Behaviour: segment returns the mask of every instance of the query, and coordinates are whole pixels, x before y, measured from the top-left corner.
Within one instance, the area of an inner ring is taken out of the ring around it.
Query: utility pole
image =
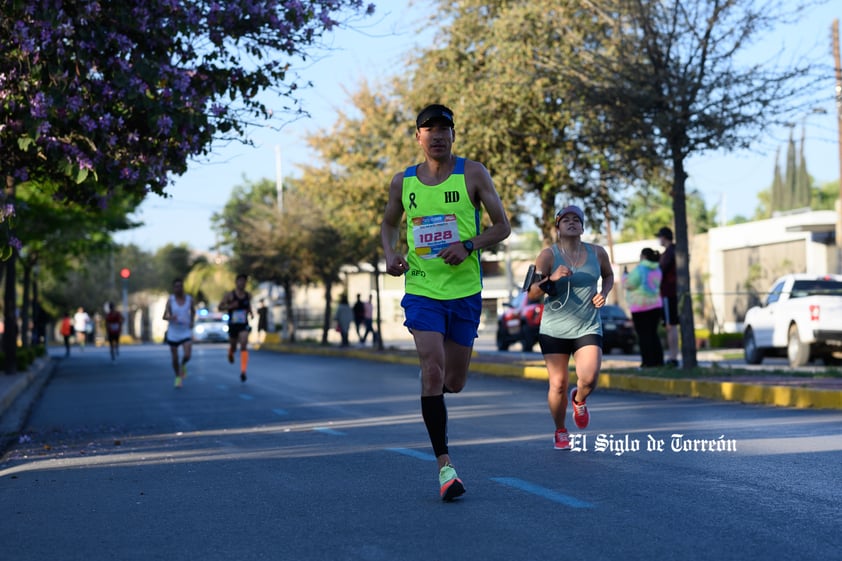
[[[276,191],[278,210],[282,215],[284,211],[283,194],[282,157],[280,144],[275,146],[276,166]],[[268,326],[271,326],[270,331],[274,333],[274,308],[275,298],[274,293],[275,283],[272,281],[269,297],[270,302],[267,313],[267,318]],[[291,317],[284,317],[283,313],[281,314],[282,322],[282,340],[288,341]],[[287,295],[284,295],[285,301]]]
[[[281,212],[283,212],[283,191],[282,168],[281,149],[280,145],[275,145],[276,167],[276,192],[278,207]]]
[[[837,112],[838,130],[839,170],[839,184],[840,195],[836,205],[837,214],[836,235],[836,246],[842,248],[842,63],[840,59],[839,19],[834,19],[831,26],[832,32],[832,45],[836,80],[835,93]]]

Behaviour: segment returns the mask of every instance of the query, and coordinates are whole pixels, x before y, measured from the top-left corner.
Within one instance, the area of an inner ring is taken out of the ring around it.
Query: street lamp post
[[[129,268],[121,268],[120,275],[122,279],[122,304],[124,320],[125,320],[128,334],[133,335],[129,318],[128,291],[128,282],[131,273]]]

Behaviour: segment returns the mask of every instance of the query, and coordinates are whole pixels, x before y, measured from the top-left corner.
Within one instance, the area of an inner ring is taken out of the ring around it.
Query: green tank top
[[[556,338],[573,339],[592,334],[602,335],[602,324],[599,312],[592,302],[592,297],[596,294],[597,283],[601,276],[599,263],[595,252],[590,244],[585,244],[586,259],[582,267],[572,268],[573,276],[565,277],[556,282],[556,297],[545,297],[544,307],[539,332]],[[552,244],[553,260],[552,271],[561,265],[570,266],[562,257],[557,245]]]
[[[408,270],[405,276],[405,293],[441,300],[448,300],[466,297],[482,292],[482,284],[479,250],[472,252],[465,261],[456,266],[447,265],[437,254],[449,245],[469,239],[479,234],[480,212],[473,204],[468,194],[464,174],[465,158],[457,158],[453,173],[443,182],[434,186],[425,185],[417,177],[417,166],[412,166],[404,172],[402,202],[407,216]]]

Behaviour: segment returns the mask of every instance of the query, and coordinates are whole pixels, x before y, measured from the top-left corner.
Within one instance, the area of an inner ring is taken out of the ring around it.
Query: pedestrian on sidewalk
[[[353,320],[355,327],[357,337],[360,342],[364,342],[361,333],[361,328],[364,323],[364,304],[361,299],[361,294],[356,294],[356,300],[352,308],[353,316]]]
[[[349,338],[350,326],[354,319],[353,311],[349,303],[347,295],[343,293],[340,298],[334,318],[336,322],[336,325],[341,337],[341,347],[349,347]]]
[[[673,231],[667,227],[662,227],[656,234],[664,250],[660,255],[659,262],[662,273],[662,279],[660,287],[664,318],[664,324],[667,336],[667,356],[666,365],[678,367],[679,337],[678,333],[679,321],[679,316],[677,296],[677,275],[675,249],[675,245],[673,241]]]
[[[373,343],[376,343],[376,336],[373,329],[373,298],[370,294],[367,301],[363,303],[363,320],[364,330],[361,342],[364,346],[365,345],[368,335],[372,334]]]
[[[577,383],[570,391],[569,398],[573,411],[573,419],[579,429],[587,428],[590,417],[585,401],[596,388],[602,360],[602,322],[599,312],[614,284],[613,270],[607,252],[601,246],[584,242],[581,238],[584,231],[584,213],[578,206],[570,205],[559,210],[555,219],[557,239],[553,245],[542,250],[536,259],[534,280],[528,288],[528,298],[537,300],[544,296],[544,307],[539,330],[539,342],[545,361],[549,377],[548,404],[555,425],[554,448],[568,451],[571,447],[565,423],[568,402],[569,368],[570,357],[574,358]]]
[[[640,262],[628,274],[624,274],[622,280],[637,337],[641,355],[641,368],[659,367],[664,365],[663,347],[659,336],[658,329],[663,319],[662,301],[660,295],[660,288],[662,273],[659,264],[659,253],[651,248],[644,248],[640,255]]]
[[[268,329],[268,314],[269,310],[266,304],[266,299],[260,299],[257,311],[258,321],[258,347],[264,343],[266,337],[266,333]]]
[[[424,161],[394,175],[390,183],[388,200],[381,225],[381,237],[388,274],[404,278],[406,293],[401,303],[405,311],[405,325],[413,335],[421,367],[421,412],[437,461],[441,499],[449,501],[465,493],[465,487],[452,464],[447,439],[447,415],[444,393],[461,391],[465,385],[482,309],[482,281],[479,250],[496,245],[508,237],[511,229],[507,215],[488,171],[481,163],[456,156],[452,153],[455,131],[452,110],[436,103],[424,108],[416,118],[416,140],[424,154]],[[397,248],[401,223],[406,214],[408,252],[405,257]],[[492,225],[480,233],[481,212],[484,206]]]
[[[166,343],[170,346],[172,366],[175,375],[174,388],[182,388],[183,380],[187,375],[186,364],[190,361],[192,353],[192,332],[195,316],[195,306],[192,296],[184,292],[183,279],[178,278],[173,281],[172,288],[173,292],[168,299],[163,316],[164,320],[169,322],[165,338]],[[179,361],[179,347],[183,347],[183,355]]]

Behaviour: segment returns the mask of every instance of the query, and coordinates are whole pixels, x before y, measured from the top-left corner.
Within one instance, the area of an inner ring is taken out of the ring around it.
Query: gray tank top
[[[563,278],[556,282],[556,297],[546,296],[539,332],[545,335],[565,339],[573,339],[592,334],[602,335],[602,324],[598,309],[592,304],[592,297],[596,294],[598,282],[601,276],[599,263],[592,245],[584,244],[586,259],[581,267],[569,267],[574,271],[572,276]],[[552,245],[553,259],[552,272],[560,265],[571,266],[563,258],[556,244]]]

